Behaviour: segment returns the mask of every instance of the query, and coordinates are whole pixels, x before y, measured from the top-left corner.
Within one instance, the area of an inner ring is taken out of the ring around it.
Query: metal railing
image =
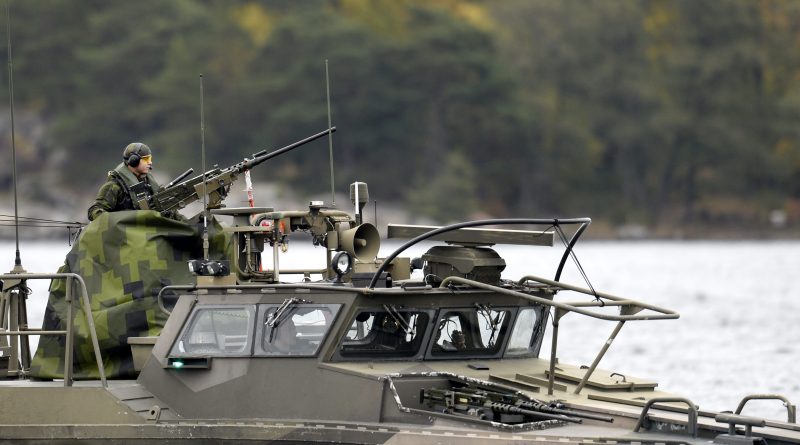
[[[395,258],[412,246],[420,242],[440,234],[464,228],[468,228],[491,225],[549,225],[557,228],[563,225],[578,225],[578,228],[571,238],[566,244],[566,247],[558,266],[555,279],[559,279],[567,259],[572,254],[572,249],[579,238],[591,222],[591,218],[552,219],[530,218],[511,218],[509,219],[497,219],[479,220],[459,223],[441,227],[413,238],[398,248],[388,256],[384,260],[374,274],[368,286],[369,289],[373,289],[377,283],[380,276]]]
[[[796,423],[796,406],[789,401],[786,397],[778,394],[753,394],[747,396],[742,399],[735,412],[736,415],[739,415],[748,401],[753,400],[777,400],[782,401],[787,410],[787,423]]]
[[[535,281],[549,286],[554,290],[569,290],[593,296],[595,299],[590,301],[563,303],[511,289],[454,276],[447,277],[440,283],[440,288],[446,288],[452,283],[458,283],[481,289],[522,298],[536,303],[554,308],[553,326],[548,393],[553,394],[559,320],[567,313],[572,312],[598,319],[618,322],[609,338],[605,343],[575,390],[575,394],[579,394],[591,376],[626,321],[675,319],[679,318],[679,313],[653,305],[563,283],[559,281],[567,259],[574,254],[573,249],[578,240],[591,222],[591,218],[553,219],[497,219],[473,221],[449,225],[427,232],[412,239],[396,249],[393,253],[386,257],[373,276],[368,288],[369,293],[380,293],[374,288],[380,275],[396,257],[413,245],[440,234],[464,228],[491,225],[549,225],[556,228],[564,243],[565,248],[558,265],[554,280],[528,275],[518,281],[518,285],[525,286],[528,281]],[[620,315],[606,314],[588,309],[589,307],[620,307]],[[577,229],[568,241],[560,227],[562,225],[578,225]],[[636,315],[645,310],[651,313]]]
[[[167,308],[164,302],[164,294],[170,292],[182,291],[188,293],[194,293],[200,291],[205,291],[256,290],[262,291],[270,290],[274,291],[284,289],[296,289],[319,290],[336,292],[355,293],[367,295],[369,292],[363,289],[356,288],[328,283],[286,283],[272,284],[267,283],[263,284],[246,284],[224,285],[170,285],[162,287],[157,296],[157,302],[160,310],[167,315],[171,314],[171,310]]]
[[[698,427],[698,411],[695,404],[688,399],[680,397],[660,397],[658,398],[653,398],[647,401],[643,409],[633,430],[635,432],[639,432],[640,428],[644,425],[647,420],[647,414],[650,408],[656,403],[669,403],[674,402],[685,403],[688,407],[688,415],[687,430],[692,436],[696,438],[699,432]]]
[[[618,322],[609,338],[603,345],[574,392],[579,395],[626,321],[670,319],[679,319],[679,314],[674,311],[634,300],[626,299],[609,294],[596,292],[559,282],[532,276],[524,277],[519,283],[535,280],[551,286],[570,290],[595,296],[598,300],[579,302],[563,303],[517,291],[458,277],[451,276],[443,280],[439,287],[445,288],[451,283],[460,283],[474,287],[521,298],[557,309],[553,321],[553,326],[551,354],[548,388],[549,394],[553,393],[559,321],[566,313],[573,312],[594,318]],[[587,307],[620,306],[620,315],[604,314],[582,308]],[[635,315],[646,309],[657,314]],[[600,298],[612,300],[604,303]]]
[[[30,329],[26,327],[21,327],[17,330],[6,330],[0,331],[0,336],[10,336],[14,337],[25,336],[62,335],[66,337],[64,363],[64,387],[72,386],[73,380],[72,372],[73,358],[74,326],[72,290],[74,284],[73,280],[78,282],[80,295],[79,300],[87,322],[101,382],[103,387],[108,387],[95,326],[91,311],[91,307],[85,282],[81,276],[75,273],[57,273],[49,274],[27,273],[0,274],[0,280],[9,280],[16,283],[5,287],[2,292],[2,297],[6,305],[11,299],[11,294],[15,292],[23,292],[22,288],[26,280],[47,279],[66,279],[65,301],[67,305],[66,330],[53,330],[47,331],[39,329]],[[8,360],[19,360],[12,355]],[[14,298],[18,299],[22,297],[18,295]]]

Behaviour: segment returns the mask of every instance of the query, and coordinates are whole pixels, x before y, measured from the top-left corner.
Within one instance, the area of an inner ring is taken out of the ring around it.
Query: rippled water
[[[595,289],[676,310],[682,315],[678,320],[627,322],[599,367],[626,374],[655,379],[661,388],[688,397],[703,409],[734,410],[743,396],[753,393],[779,393],[800,404],[800,247],[799,241],[685,242],[644,241],[640,242],[583,242],[575,250]],[[562,319],[559,337],[559,356],[561,361],[578,365],[591,363],[596,353],[608,337],[615,323],[593,320],[571,313]],[[552,278],[560,253],[556,249],[501,246],[496,248],[509,264],[503,277],[516,278],[530,274]],[[35,243],[22,241],[23,264],[29,272],[55,272],[69,248],[64,242]],[[303,246],[296,242],[281,263],[287,267],[296,267],[310,254],[322,265],[323,250]],[[30,283],[36,293],[29,303],[31,325],[40,326],[48,283]],[[785,419],[785,409],[777,402],[753,401],[744,413]],[[9,271],[13,264],[14,244],[0,241],[0,270]],[[565,271],[562,281],[586,286],[573,263]],[[558,297],[563,301],[576,299],[574,295]],[[548,354],[549,337],[542,354]],[[420,256],[422,249],[411,253]],[[391,251],[383,247],[381,254]]]

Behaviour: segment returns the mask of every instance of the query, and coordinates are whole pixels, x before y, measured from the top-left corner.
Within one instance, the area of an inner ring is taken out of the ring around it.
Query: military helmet
[[[140,162],[142,157],[152,155],[150,148],[146,144],[139,142],[135,142],[126,146],[123,152],[123,158],[127,166],[135,167],[138,166]]]

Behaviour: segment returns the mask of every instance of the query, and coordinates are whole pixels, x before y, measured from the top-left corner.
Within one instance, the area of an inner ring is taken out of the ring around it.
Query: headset
[[[124,159],[127,165],[134,168],[140,164],[141,158],[138,152],[140,151],[143,144],[141,143],[136,143],[136,147],[134,152]]]

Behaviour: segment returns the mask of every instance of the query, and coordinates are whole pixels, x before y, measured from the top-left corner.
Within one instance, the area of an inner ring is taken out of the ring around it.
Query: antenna
[[[205,156],[204,127],[204,100],[203,77],[202,72],[200,75],[200,111],[201,117],[200,121],[201,137],[201,153],[203,176],[203,243],[204,259],[209,260],[209,245],[207,223],[208,212],[207,205],[206,165]]]
[[[3,321],[3,326],[10,331],[21,331],[26,330],[28,325],[26,304],[27,294],[22,290],[27,288],[27,281],[24,277],[11,283],[7,280],[6,287],[0,295],[0,317]],[[19,228],[15,133],[13,89],[13,67],[11,45],[10,2],[6,1],[8,58],[9,89],[11,128],[13,186],[14,192],[14,221],[16,246],[14,267],[10,273],[14,274],[22,274],[26,272],[22,266],[19,245]],[[2,342],[3,347],[8,349],[9,362],[7,376],[19,376],[30,369],[30,351],[29,336],[24,336],[4,338]]]
[[[17,189],[16,151],[15,144],[14,98],[13,97],[13,69],[11,45],[11,30],[9,1],[6,2],[7,28],[8,60],[9,86],[11,129],[12,159],[12,169],[14,196],[15,234],[16,246],[15,263],[13,272],[18,273],[24,272],[21,263],[19,244],[18,200]]]
[[[330,168],[331,184],[332,202],[332,206],[336,207],[335,198],[334,171],[333,157],[332,136],[332,132],[328,132],[329,146],[329,158]],[[328,65],[328,61],[326,58],[325,63],[326,82],[327,102],[328,128],[331,128],[331,118],[330,95],[330,87]]]

